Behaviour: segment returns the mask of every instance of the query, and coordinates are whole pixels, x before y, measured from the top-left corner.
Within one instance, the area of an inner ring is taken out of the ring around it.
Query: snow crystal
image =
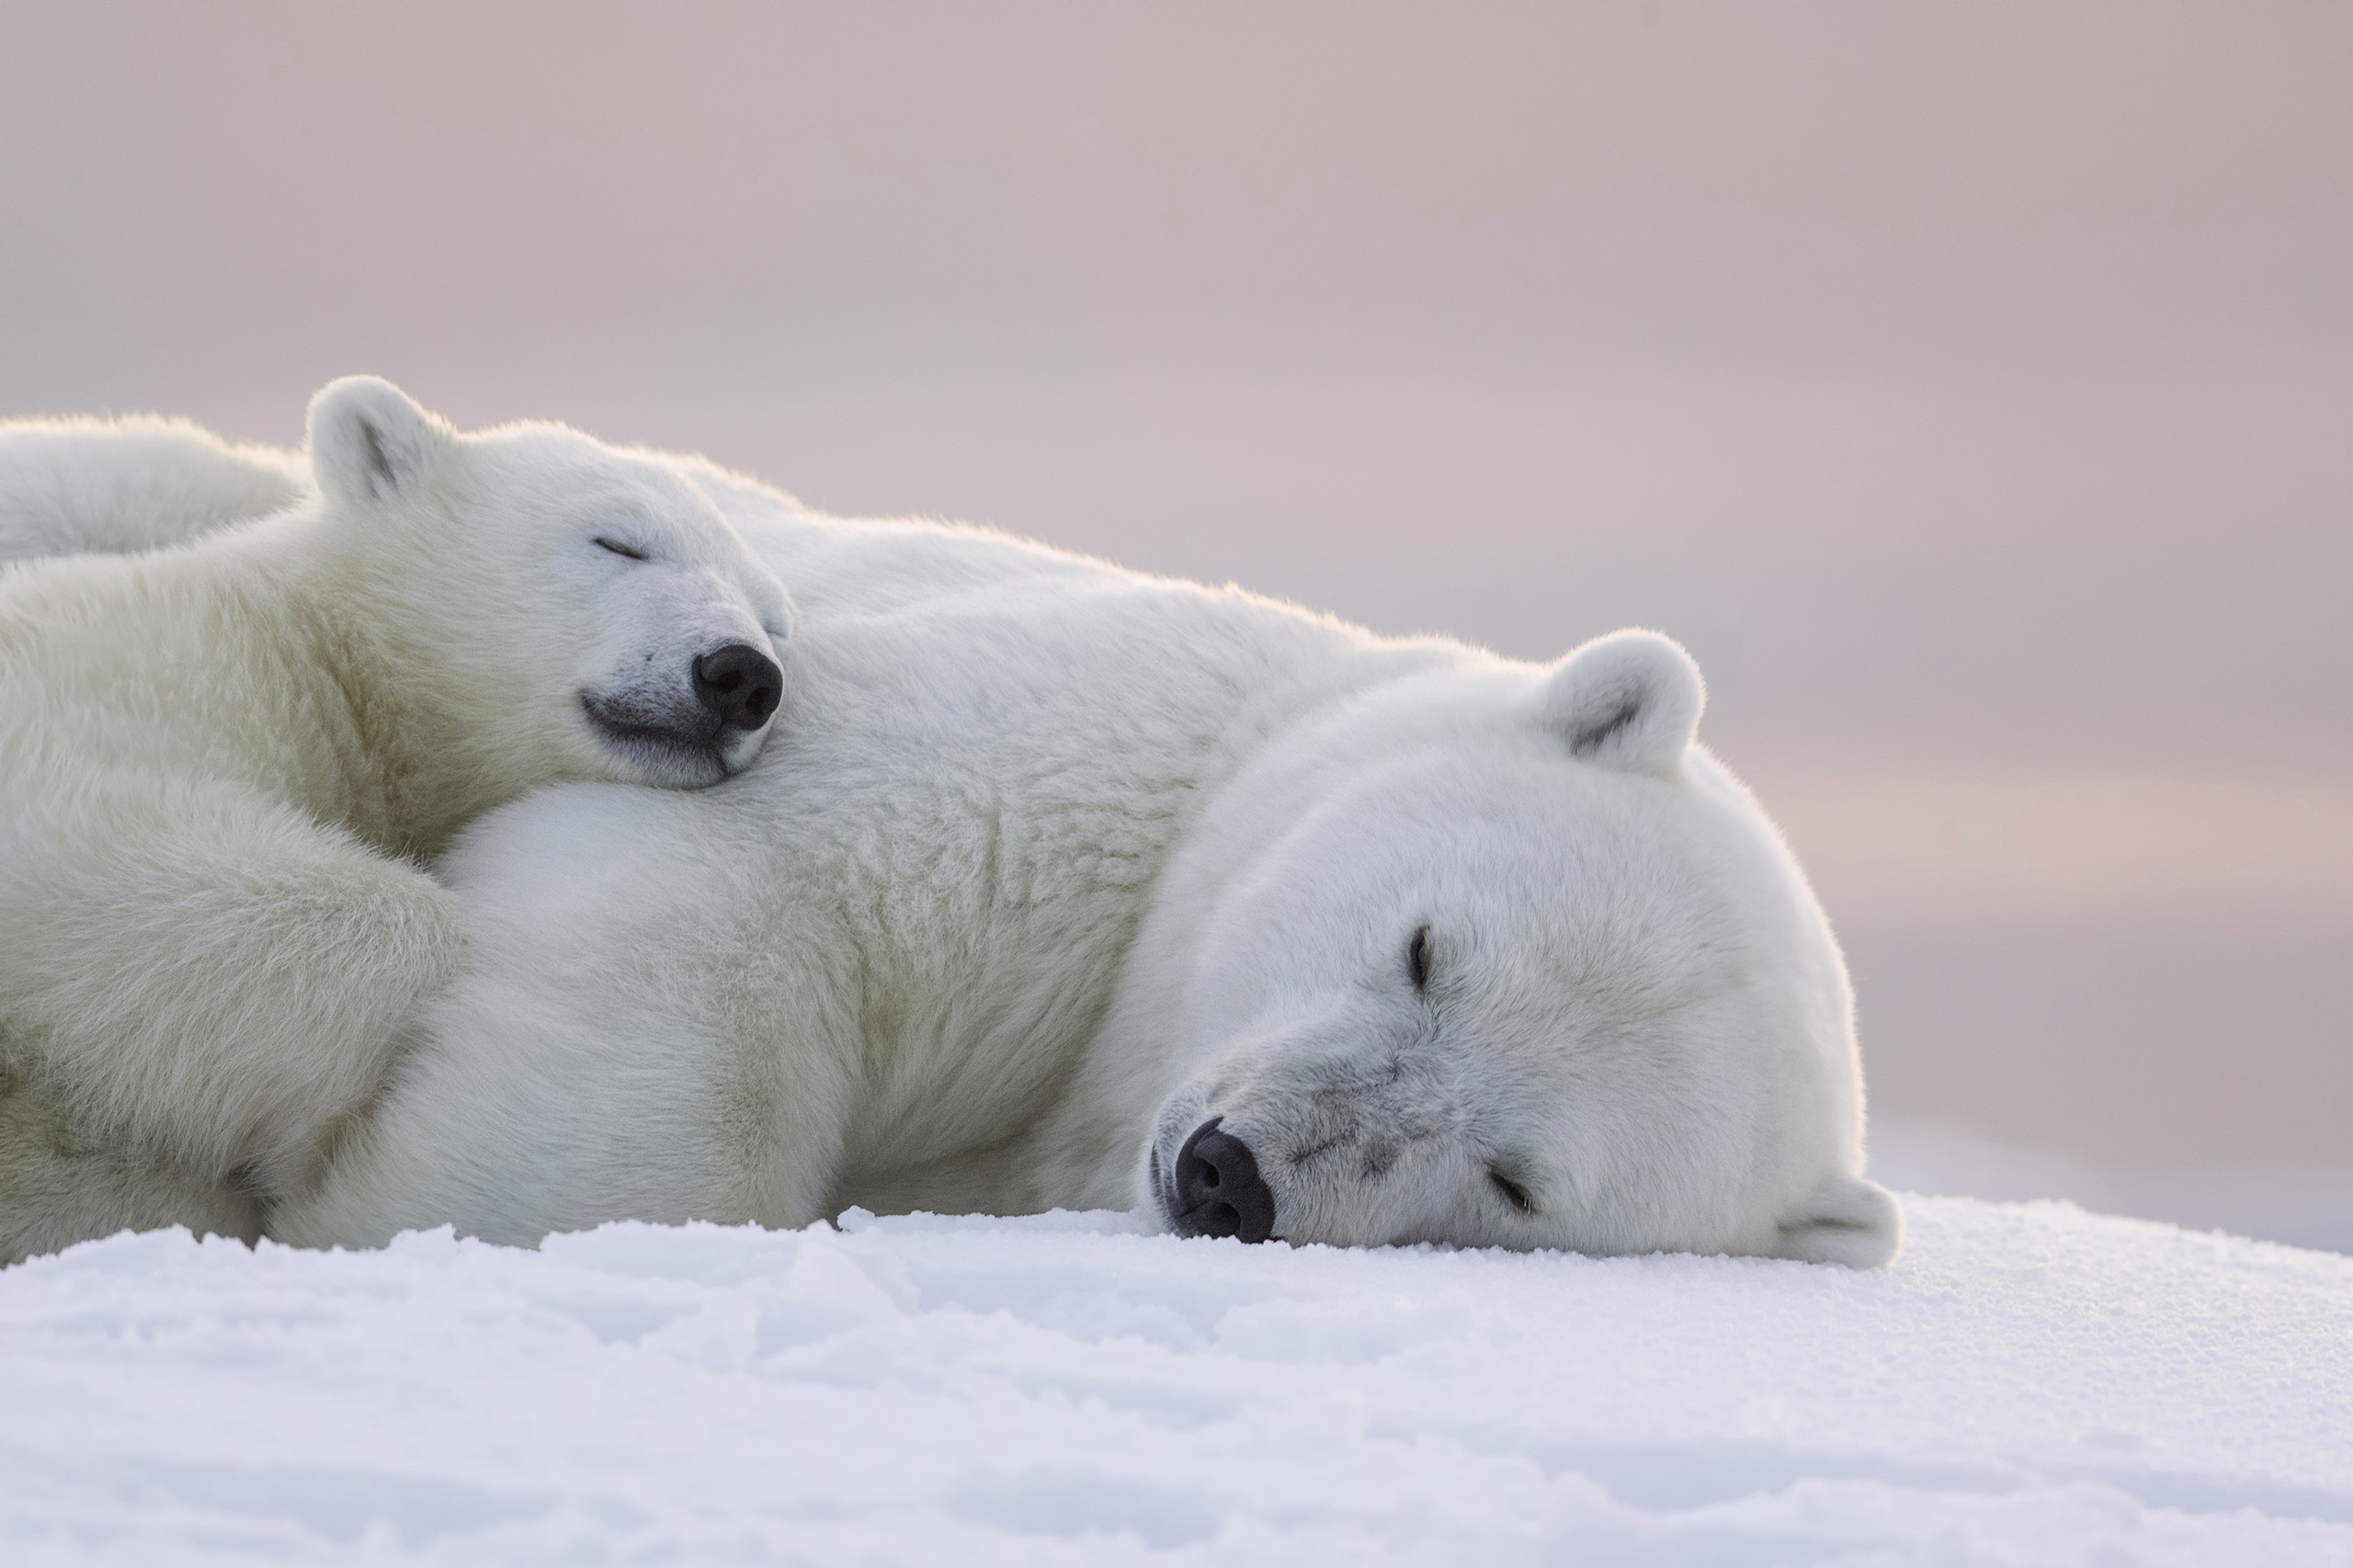
[[[424,1233],[372,1253],[323,1255],[156,1233],[91,1243],[0,1274],[0,1555],[8,1563],[1916,1563],[2353,1562],[2353,1259],[2034,1205],[1913,1199],[1904,1258],[1874,1273],[1756,1260],[1302,1248],[1149,1235],[1125,1215],[845,1220],[801,1233],[619,1224],[518,1251]]]

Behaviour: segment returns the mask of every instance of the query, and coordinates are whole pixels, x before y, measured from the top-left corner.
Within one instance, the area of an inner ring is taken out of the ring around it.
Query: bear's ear
[[[1629,629],[1597,638],[1571,652],[1555,668],[1541,697],[1545,722],[1563,735],[1577,758],[1620,770],[1662,773],[1672,771],[1692,744],[1704,702],[1704,687],[1697,665],[1678,643],[1656,632]]]
[[[1888,1190],[1862,1177],[1836,1171],[1820,1182],[1795,1213],[1781,1219],[1779,1243],[1771,1256],[1813,1263],[1836,1263],[1857,1268],[1881,1267],[1893,1261],[1901,1248],[1903,1227],[1900,1205]]]
[[[357,375],[332,381],[313,398],[309,408],[308,449],[315,478],[324,495],[341,505],[358,505],[384,500],[408,491],[431,473],[456,437],[452,428],[385,380]]]

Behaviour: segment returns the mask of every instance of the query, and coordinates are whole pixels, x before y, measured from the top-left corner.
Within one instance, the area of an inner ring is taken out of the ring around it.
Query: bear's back
[[[131,552],[173,544],[293,506],[311,492],[308,467],[299,453],[267,447],[233,445],[184,420],[135,416],[116,420],[79,418],[0,421],[0,562],[87,551]]]

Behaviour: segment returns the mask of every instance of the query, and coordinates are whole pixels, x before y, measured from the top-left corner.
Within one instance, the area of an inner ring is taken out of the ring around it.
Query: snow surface
[[[1125,1215],[872,1219],[801,1233],[621,1224],[517,1251],[415,1233],[377,1253],[322,1255],[155,1233],[93,1243],[0,1273],[0,1562],[163,1564],[303,1562],[1114,1563],[2353,1563],[2353,1259],[2036,1205],[1913,1199],[1906,1256],[1881,1273],[1756,1260],[1285,1247],[1146,1235]]]

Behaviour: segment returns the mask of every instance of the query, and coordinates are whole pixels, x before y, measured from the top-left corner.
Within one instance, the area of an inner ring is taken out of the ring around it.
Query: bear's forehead
[[[1381,909],[1383,939],[1391,905],[1429,922],[1443,943],[1528,984],[1578,990],[1606,983],[1639,1009],[1679,1003],[1693,992],[1719,990],[1742,970],[1756,928],[1777,903],[1761,895],[1739,821],[1676,780],[1577,779],[1575,764],[1494,778],[1488,787],[1405,810],[1371,795],[1358,803],[1336,850],[1342,852],[1370,903]],[[1347,854],[1342,845],[1370,840],[1382,847]]]
[[[665,521],[717,522],[718,512],[699,488],[659,460],[608,449],[567,432],[554,432],[496,446],[483,454],[489,483],[517,498],[534,497],[550,510],[593,510],[599,507],[637,508]]]
[[[1495,887],[1621,885],[1627,892],[1675,897],[1699,896],[1719,880],[1713,873],[1750,832],[1725,805],[1678,779],[1626,777],[1518,749],[1481,767],[1479,758],[1455,758],[1388,771],[1334,801],[1325,824],[1337,839],[1353,842],[1368,863]]]
[[[658,523],[674,526],[716,524],[716,512],[692,487],[659,470],[628,465],[604,472],[577,474],[562,500],[571,508],[584,512],[613,511],[642,515]]]

